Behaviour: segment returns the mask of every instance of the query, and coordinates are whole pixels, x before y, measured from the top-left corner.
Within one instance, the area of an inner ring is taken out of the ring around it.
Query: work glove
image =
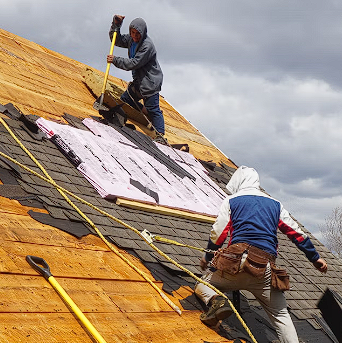
[[[113,23],[114,23],[116,27],[120,28],[125,17],[126,16],[118,15],[114,15],[113,19]]]

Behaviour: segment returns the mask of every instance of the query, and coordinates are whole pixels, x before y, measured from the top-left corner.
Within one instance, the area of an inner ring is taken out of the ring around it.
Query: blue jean
[[[148,113],[149,118],[150,118],[155,129],[161,134],[165,134],[165,129],[164,118],[161,110],[159,104],[159,93],[153,95],[149,97],[143,98],[137,92],[135,92],[133,84],[129,84],[128,89],[121,95],[121,100],[128,104],[132,107],[138,110],[142,111],[143,105],[138,100],[143,99],[144,105]]]

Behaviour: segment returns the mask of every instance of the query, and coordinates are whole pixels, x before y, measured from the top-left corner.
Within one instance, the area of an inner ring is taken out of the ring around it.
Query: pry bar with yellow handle
[[[97,110],[103,110],[108,111],[108,109],[104,104],[103,106],[105,92],[110,69],[111,62],[107,62],[106,72],[105,73],[103,85],[100,97],[94,102],[93,107]],[[109,55],[113,55],[114,48],[116,40],[118,28],[116,28],[113,34],[112,41],[110,49]]]
[[[69,307],[74,313],[91,335],[98,343],[106,343],[106,342],[91,323],[89,321],[73,301],[56,280],[51,273],[49,266],[46,261],[42,258],[34,256],[26,255],[26,260],[30,265],[31,267],[45,278],[66,303]]]

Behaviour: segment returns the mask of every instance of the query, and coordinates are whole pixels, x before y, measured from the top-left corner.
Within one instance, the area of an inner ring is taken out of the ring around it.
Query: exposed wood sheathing
[[[17,201],[0,197],[0,342],[92,342],[84,330],[45,279],[37,275],[25,260],[25,255],[36,255],[44,258],[48,263],[54,276],[96,328],[107,342],[221,342],[229,342],[199,322],[199,311],[186,311],[180,316],[171,309],[148,283],[105,246],[99,238],[92,235],[78,239],[53,227],[36,222],[26,213],[30,208],[20,205]],[[92,106],[94,99],[85,84],[82,75],[86,68],[83,64],[0,29],[0,104],[11,102],[24,112],[63,122],[63,112],[82,118],[97,115]],[[233,163],[210,143],[162,98],[161,102],[164,113],[167,129],[166,135],[171,143],[189,143],[191,153],[204,160],[222,161],[234,168]],[[192,294],[188,288],[183,287],[169,297],[181,308],[180,300]],[[153,279],[149,272],[139,260],[122,251],[124,255]],[[110,80],[123,88],[124,82],[111,77]],[[156,283],[162,288],[162,282]]]
[[[49,264],[54,276],[88,318],[108,342],[167,342],[166,336],[173,339],[169,342],[184,342],[182,335],[186,334],[190,342],[198,342],[198,337],[211,342],[229,342],[219,337],[215,333],[199,323],[198,312],[185,311],[181,317],[176,314],[143,279],[107,248],[98,237],[88,236],[78,240],[71,236],[47,225],[40,224],[21,211],[21,206],[15,201],[0,197],[1,202],[0,285],[0,342],[72,342],[91,341],[55,292],[43,277],[37,276],[24,259],[27,254],[43,256]],[[190,291],[184,288],[181,295],[176,292],[172,300],[179,305],[178,299],[189,295]],[[128,258],[148,274],[148,270],[135,258],[122,252]]]

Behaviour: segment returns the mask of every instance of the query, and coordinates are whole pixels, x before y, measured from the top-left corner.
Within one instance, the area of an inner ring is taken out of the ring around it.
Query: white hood
[[[228,191],[232,194],[234,194],[238,192],[239,191],[243,191],[247,190],[249,191],[256,190],[260,191],[260,187],[259,176],[255,169],[244,166],[240,166],[234,173],[227,185],[226,187]]]

